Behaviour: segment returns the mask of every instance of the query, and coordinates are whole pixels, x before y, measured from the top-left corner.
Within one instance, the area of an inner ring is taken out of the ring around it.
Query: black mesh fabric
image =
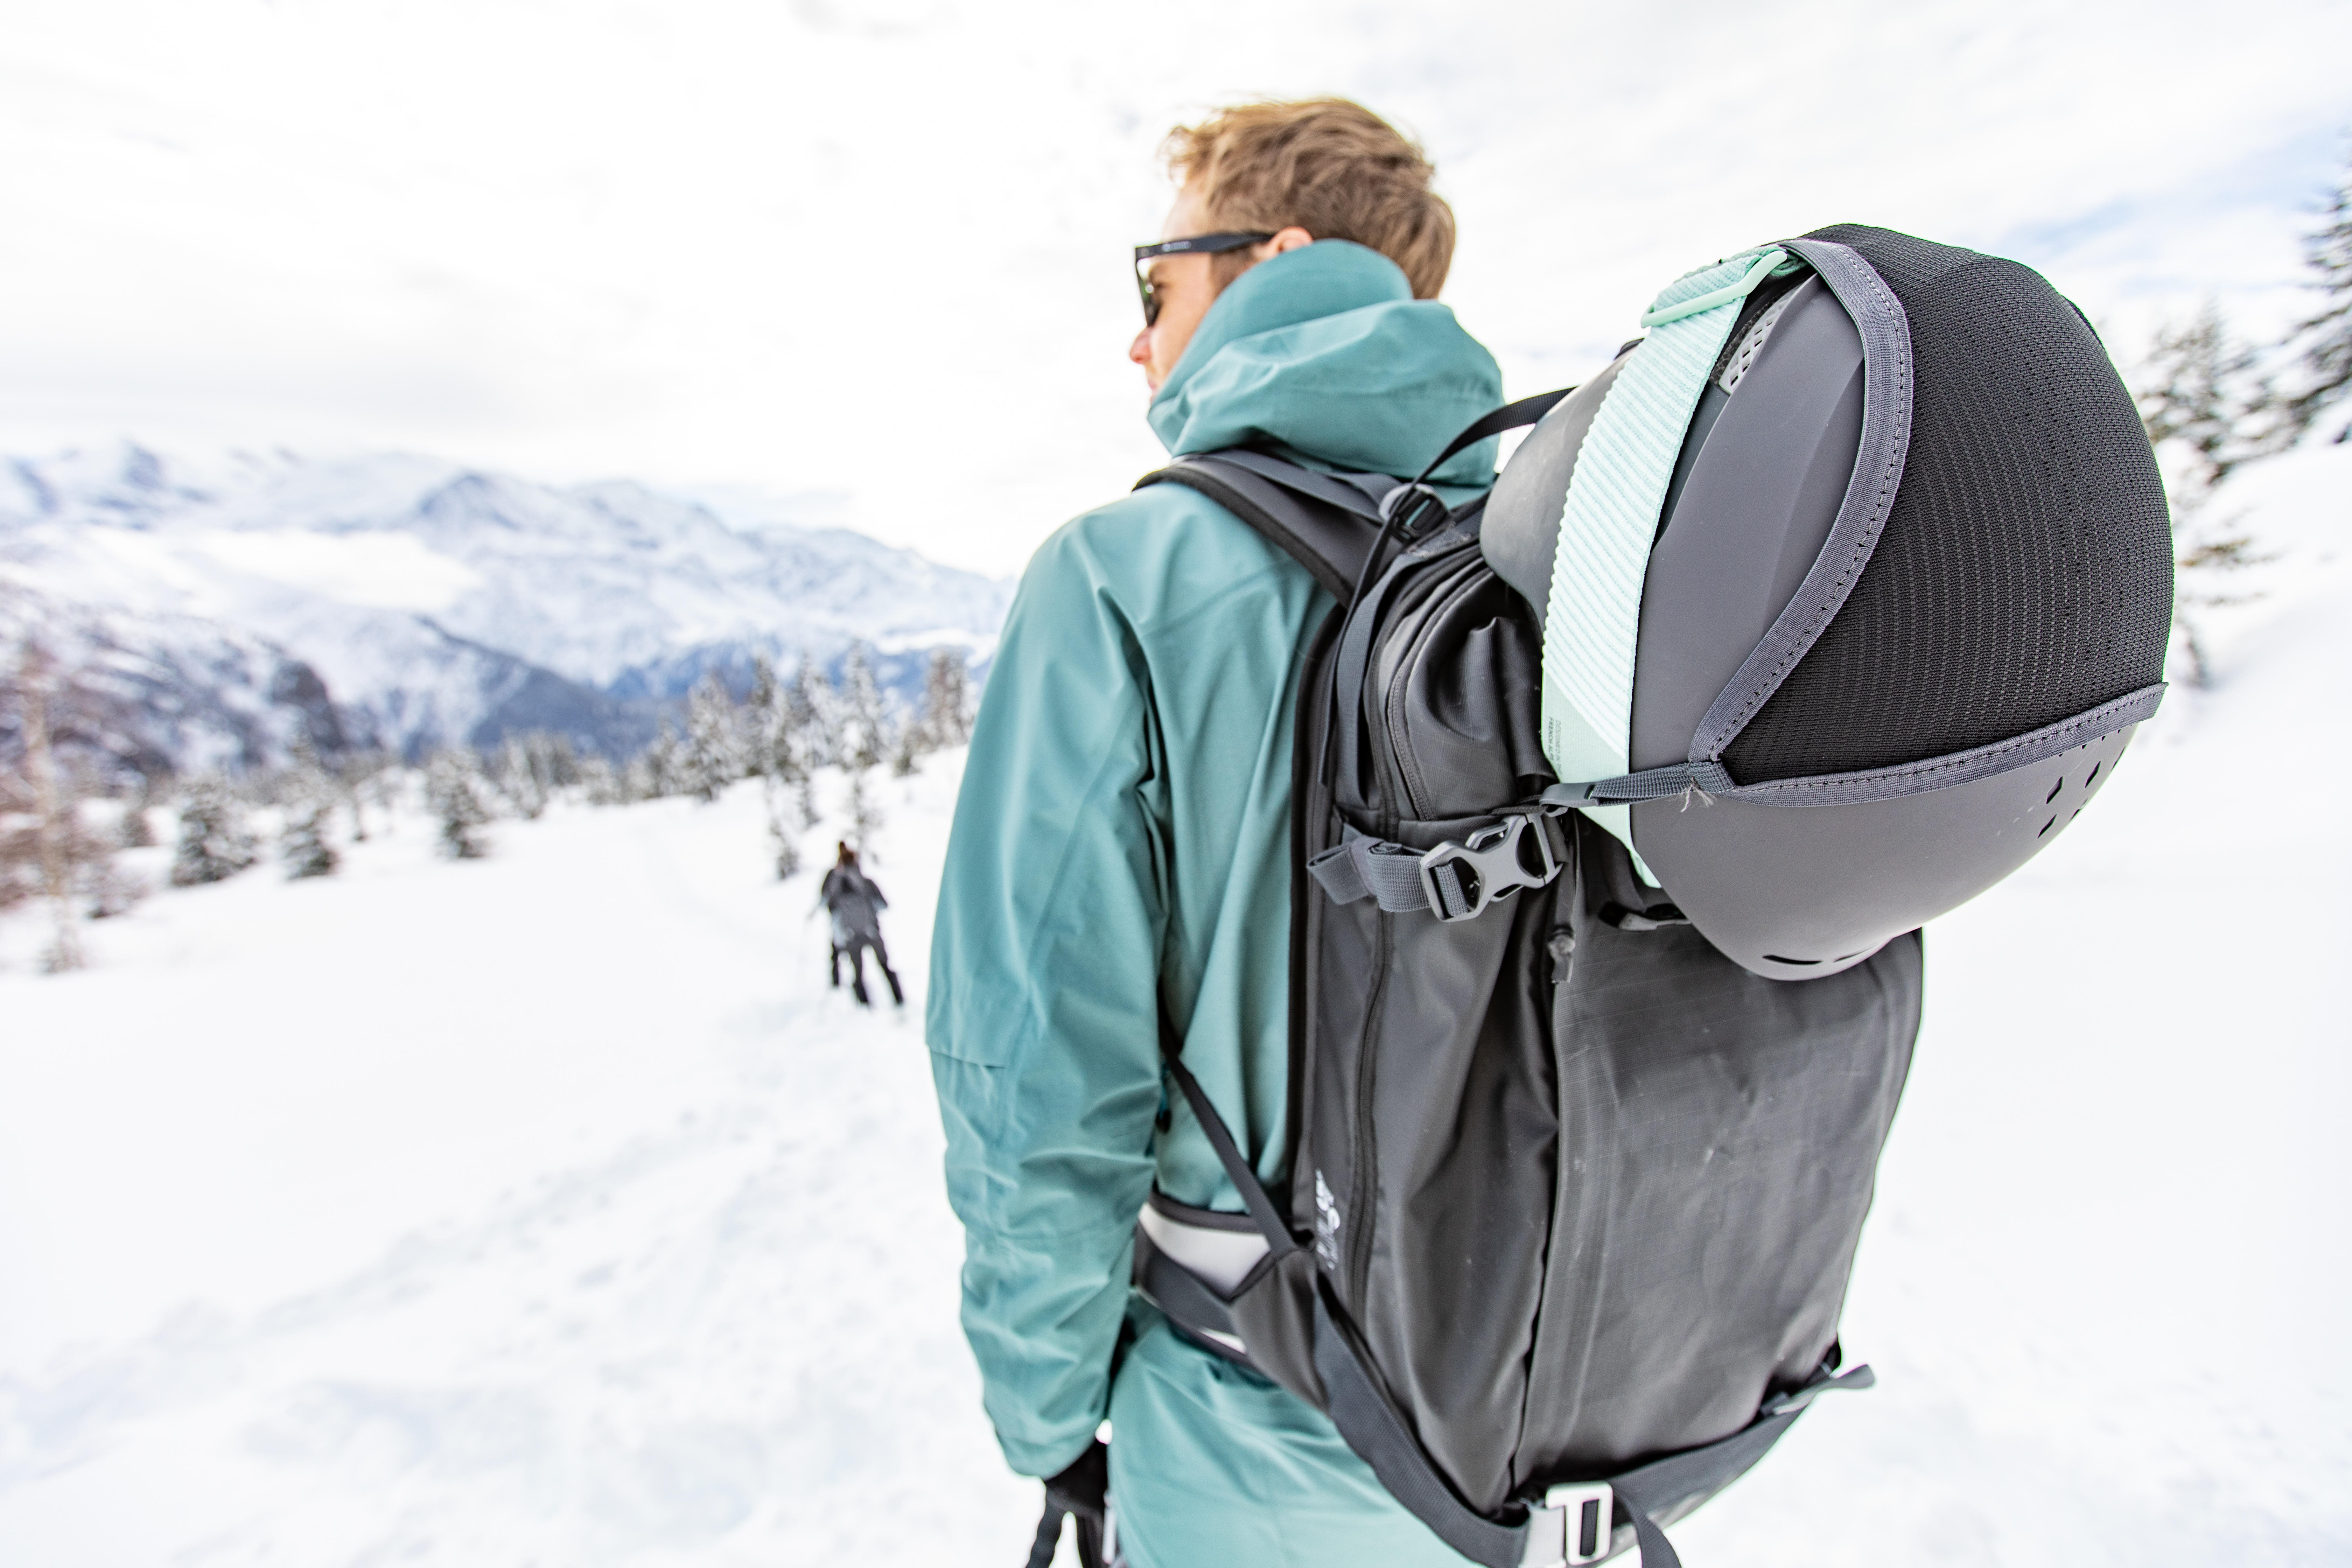
[[[2168,512],[2158,472],[2132,401],[2100,342],[2074,308],[2024,265],[1877,228],[1841,224],[1811,235],[1856,249],[1890,286],[1908,315],[1916,370],[1911,438],[1904,474],[1884,532],[1850,597],[1813,647],[1723,755],[1732,776],[1746,783],[1895,765],[1987,744],[2033,731],[2160,680],[2174,591]]]

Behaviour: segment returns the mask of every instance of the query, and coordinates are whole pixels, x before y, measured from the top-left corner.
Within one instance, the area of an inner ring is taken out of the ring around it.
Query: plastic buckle
[[[1545,1508],[1560,1512],[1563,1527],[1564,1563],[1570,1568],[1601,1561],[1609,1553],[1613,1530],[1613,1491],[1608,1481],[1556,1484],[1546,1490]]]
[[[1419,861],[1420,877],[1430,907],[1441,921],[1449,923],[1478,917],[1491,902],[1519,889],[1546,887],[1560,870],[1548,834],[1540,829],[1540,813],[1518,812],[1507,816],[1503,822],[1472,834],[1465,842],[1448,841],[1425,853]],[[1441,891],[1437,872],[1448,865],[1459,868],[1454,873],[1464,906],[1458,912],[1452,910]],[[1526,862],[1523,846],[1528,841],[1530,826],[1539,866],[1531,868]]]
[[[1412,539],[1421,531],[1424,520],[1433,509],[1435,520],[1441,521],[1450,514],[1444,499],[1426,484],[1409,482],[1399,485],[1383,495],[1377,506],[1383,521],[1393,524],[1405,538]]]
[[[1610,1551],[1613,1529],[1613,1493],[1608,1481],[1562,1483],[1548,1488],[1542,1505],[1531,1510],[1527,1542],[1521,1559],[1521,1568],[1574,1568],[1603,1560]]]
[[[1607,804],[1597,797],[1596,792],[1601,780],[1572,783],[1559,783],[1546,788],[1539,798],[1548,811],[1560,812],[1595,807]]]

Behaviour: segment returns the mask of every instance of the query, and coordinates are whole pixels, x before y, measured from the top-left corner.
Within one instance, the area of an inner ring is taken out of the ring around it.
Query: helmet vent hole
[[[2046,835],[2056,824],[2057,818],[2053,816],[2037,834],[2037,837]]]
[[[2064,782],[2063,774],[2054,784],[2052,790],[2045,798],[2045,804],[2054,801],[2058,795],[2063,788]]]
[[[1761,955],[1766,961],[1795,966],[1816,966],[1822,961],[1787,957],[1780,955],[1768,953]]]
[[[2084,782],[2084,786],[2086,790],[2098,775],[2104,763],[2095,763],[2094,766]]]

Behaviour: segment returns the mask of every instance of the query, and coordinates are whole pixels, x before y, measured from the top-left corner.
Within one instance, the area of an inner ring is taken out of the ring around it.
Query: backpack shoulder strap
[[[1183,456],[1138,481],[1137,489],[1158,483],[1177,483],[1216,500],[1304,567],[1344,605],[1351,601],[1364,564],[1380,538],[1382,521],[1371,489],[1338,476],[1317,472],[1261,453],[1238,449],[1223,453]],[[1381,475],[1365,478],[1383,492],[1397,483]]]
[[[1184,455],[1139,480],[1136,489],[1158,483],[1179,483],[1215,500],[1301,563],[1345,606],[1351,605],[1367,560],[1380,544],[1389,521],[1382,509],[1396,490],[1422,486],[1444,460],[1479,439],[1533,424],[1575,389],[1568,388],[1518,400],[1485,416],[1460,433],[1416,479],[1410,482],[1378,474],[1338,474],[1317,471],[1261,451],[1239,447],[1214,453]]]

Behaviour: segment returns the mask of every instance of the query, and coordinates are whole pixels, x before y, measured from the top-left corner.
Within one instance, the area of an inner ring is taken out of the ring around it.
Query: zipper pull
[[[1552,928],[1547,942],[1547,950],[1552,960],[1551,983],[1556,985],[1565,983],[1570,976],[1576,941],[1571,929],[1565,925]]]

